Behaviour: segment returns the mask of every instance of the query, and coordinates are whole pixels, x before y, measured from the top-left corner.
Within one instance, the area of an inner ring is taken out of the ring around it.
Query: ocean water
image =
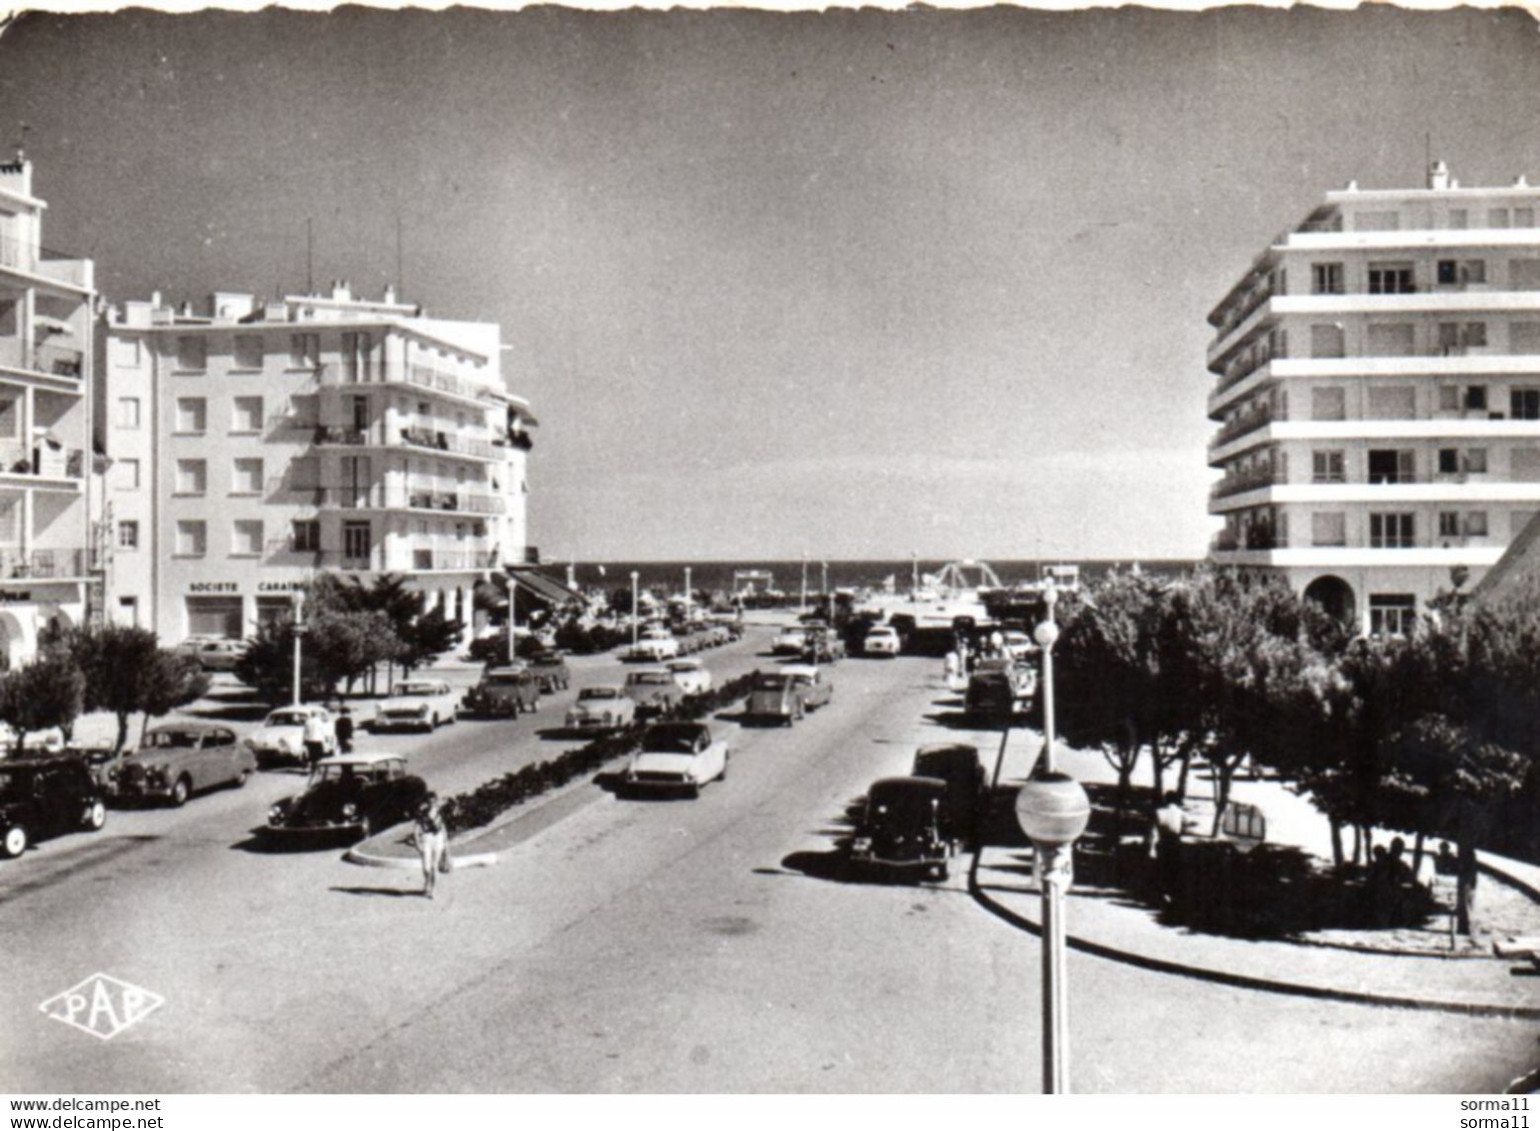
[[[775,587],[790,594],[801,591],[804,563],[799,560],[600,562],[573,562],[574,578],[580,587],[626,588],[630,583],[630,573],[635,570],[642,589],[682,590],[686,566],[691,570],[690,584],[695,590],[730,592],[735,570],[762,570],[772,573]],[[912,559],[888,559],[880,560],[831,560],[826,563],[830,588],[876,587],[891,575],[900,591],[909,587],[913,569]],[[1113,569],[1127,569],[1135,563],[1146,573],[1175,574],[1188,572],[1199,564],[1199,559],[1078,560],[1082,582],[1094,582]],[[988,563],[1006,586],[1041,580],[1043,565],[1059,564],[1061,559],[1028,559],[1020,560],[993,560]],[[820,592],[824,577],[822,561],[812,560],[807,564],[808,591]],[[568,562],[545,562],[541,569],[559,579],[565,579]],[[920,559],[920,574],[940,572],[946,561]]]

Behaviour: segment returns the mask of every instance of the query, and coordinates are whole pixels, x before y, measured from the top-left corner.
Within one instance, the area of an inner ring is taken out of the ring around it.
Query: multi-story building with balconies
[[[1522,177],[1509,188],[1462,188],[1440,161],[1421,190],[1335,190],[1294,229],[1281,234],[1258,258],[1208,317],[1216,332],[1206,360],[1217,380],[1208,400],[1209,417],[1220,425],[1209,447],[1209,464],[1224,474],[1212,489],[1210,511],[1225,521],[1209,552],[1215,563],[1280,569],[1294,587],[1368,632],[1397,632],[1460,572],[1474,584],[1540,509],[1540,193]]]
[[[115,620],[151,627],[167,642],[193,635],[248,636],[263,619],[286,611],[316,570],[402,574],[436,606],[474,630],[473,583],[526,558],[526,458],[533,415],[503,383],[498,326],[429,318],[388,291],[382,301],[359,300],[341,283],[326,296],[301,295],[266,304],[248,294],[215,293],[204,313],[173,309],[155,297],[108,310],[101,333],[98,437],[110,458],[102,517],[113,529],[107,603]]]
[[[89,470],[94,274],[93,261],[47,250],[40,241],[45,202],[32,194],[32,164],[19,154],[13,162],[0,163],[0,666],[11,666],[29,659],[36,651],[39,635],[49,628],[76,625],[86,620],[91,576]]]

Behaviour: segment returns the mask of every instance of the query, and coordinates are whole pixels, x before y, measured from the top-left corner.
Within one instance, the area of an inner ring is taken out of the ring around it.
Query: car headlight
[[[355,804],[350,802],[345,804],[342,808],[342,815],[345,820],[353,820],[357,815],[357,808]]]
[[[852,847],[855,852],[869,852],[871,849],[871,839],[867,837],[859,837],[854,840]]]
[[[268,812],[268,819],[270,824],[276,824],[281,822],[286,812],[286,807],[283,802],[273,803]]]

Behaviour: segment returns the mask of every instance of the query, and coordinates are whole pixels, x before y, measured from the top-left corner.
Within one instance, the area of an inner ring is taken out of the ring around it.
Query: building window
[[[1540,354],[1540,322],[1530,321],[1513,321],[1508,324],[1509,338],[1509,352],[1513,354],[1526,355]]]
[[[1315,324],[1310,327],[1311,358],[1339,358],[1345,356],[1345,346],[1343,328],[1335,324]]]
[[[207,481],[207,465],[204,459],[178,459],[176,467],[175,492],[181,495],[201,495],[206,493]]]
[[[261,494],[263,483],[263,458],[239,458],[233,461],[232,494],[250,495]]]
[[[138,597],[133,596],[124,596],[119,598],[120,622],[130,627],[139,627]]]
[[[1510,224],[1510,211],[1506,208],[1493,208],[1488,211],[1488,218],[1487,227],[1492,228],[1508,228]]]
[[[1472,511],[1465,514],[1464,532],[1467,537],[1487,537],[1489,530],[1487,511]]]
[[[261,431],[262,426],[264,402],[262,396],[241,396],[233,398],[232,418],[231,427],[233,432],[253,433]]]
[[[1488,454],[1485,448],[1473,448],[1463,451],[1461,459],[1461,472],[1477,474],[1485,474],[1488,470]]]
[[[1514,228],[1534,228],[1534,209],[1530,207],[1515,207],[1512,212]]]
[[[290,488],[296,490],[310,490],[319,489],[320,483],[319,460],[314,457],[299,457],[290,461],[289,468]]]
[[[1481,348],[1487,345],[1486,324],[1481,322],[1469,323],[1439,323],[1438,328],[1438,345],[1441,352],[1446,355],[1457,355],[1469,348]]]
[[[140,461],[136,459],[116,459],[110,467],[115,480],[114,487],[118,490],[137,490],[140,485]]]
[[[1464,396],[1464,408],[1468,410],[1486,411],[1488,407],[1487,387],[1483,385],[1471,385],[1465,387]]]
[[[1441,539],[1456,538],[1460,536],[1460,525],[1458,512],[1444,511],[1438,513],[1438,534]]]
[[[1368,286],[1370,294],[1406,294],[1415,292],[1414,269],[1411,263],[1376,263],[1370,262],[1368,270]]]
[[[1450,448],[1438,449],[1438,473],[1443,474],[1458,474],[1460,465],[1458,449]]]
[[[206,522],[199,520],[182,520],[177,522],[176,533],[176,554],[183,556],[206,556]]]
[[[1438,388],[1438,407],[1440,411],[1451,412],[1461,412],[1462,400],[1462,391],[1459,386],[1445,385]]]
[[[320,354],[319,335],[314,333],[299,333],[291,335],[290,352],[290,368],[314,368],[320,366]]]
[[[1345,482],[1345,459],[1344,452],[1340,450],[1318,450],[1312,452],[1312,480],[1317,483],[1338,483]]]
[[[233,525],[231,554],[237,556],[255,556],[261,554],[263,546],[263,523],[259,520],[237,520]]]
[[[1409,594],[1370,594],[1369,599],[1370,623],[1371,636],[1404,636],[1410,634],[1415,626],[1416,614],[1416,596]]]
[[[1450,260],[1437,260],[1437,281],[1439,285],[1461,286],[1475,284],[1486,284],[1486,264],[1484,260]]]
[[[1510,390],[1510,417],[1519,420],[1540,420],[1540,388],[1515,388]]]
[[[1367,328],[1366,336],[1367,344],[1367,354],[1371,356],[1410,356],[1415,354],[1415,326],[1410,323],[1371,324]]]
[[[1318,263],[1312,265],[1312,294],[1340,294],[1344,292],[1343,277],[1343,263]]]
[[[1408,449],[1390,449],[1386,450],[1369,450],[1368,455],[1368,480],[1370,484],[1388,484],[1409,483],[1415,481],[1415,451]]]
[[[141,425],[141,403],[138,397],[119,397],[118,401],[117,426],[123,429],[139,429]]]
[[[370,559],[371,543],[371,524],[366,521],[348,521],[343,524],[343,555],[346,560],[352,562],[366,562]]]
[[[264,344],[262,335],[238,334],[234,340],[235,357],[234,361],[236,368],[249,370],[263,368]]]
[[[176,346],[177,354],[177,368],[182,371],[201,372],[206,371],[206,342],[202,336],[182,336],[177,338]]]
[[[21,539],[22,502],[18,496],[9,496],[0,501],[0,545],[8,546],[19,546]]]
[[[126,550],[138,550],[140,545],[140,537],[139,524],[137,520],[120,520],[118,524],[118,535],[117,544],[118,548]]]
[[[16,440],[20,438],[20,400],[12,398],[0,398],[0,439]]]
[[[206,399],[201,397],[178,397],[176,404],[176,424],[175,431],[180,434],[200,434],[206,430]]]
[[[1313,546],[1337,547],[1346,545],[1345,515],[1341,512],[1318,512],[1311,515],[1312,541]]]
[[[294,520],[292,524],[292,550],[296,552],[317,552],[321,549],[320,540],[320,522],[316,520]]]
[[[1370,513],[1370,548],[1383,549],[1414,548],[1415,536],[1414,514],[1410,512],[1399,513]]]

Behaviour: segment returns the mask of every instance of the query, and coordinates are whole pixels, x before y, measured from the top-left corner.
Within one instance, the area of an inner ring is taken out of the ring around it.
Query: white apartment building
[[[1208,400],[1208,416],[1220,426],[1209,447],[1209,463],[1224,473],[1212,490],[1210,511],[1225,521],[1209,552],[1215,563],[1282,570],[1292,586],[1368,632],[1396,632],[1459,571],[1474,585],[1540,508],[1540,191],[1521,177],[1509,188],[1463,188],[1440,161],[1431,168],[1425,189],[1331,191],[1303,222],[1267,247],[1208,317],[1216,332],[1206,360],[1217,380]]]
[[[472,589],[476,581],[526,560],[526,460],[534,418],[526,401],[508,392],[502,374],[499,326],[428,318],[387,291],[382,300],[358,299],[344,283],[324,295],[298,295],[268,304],[248,294],[215,293],[203,313],[172,309],[159,298],[112,307],[103,316],[97,389],[98,439],[109,458],[101,519],[112,530],[105,599],[112,619],[151,627],[168,644],[192,635],[249,636],[263,619],[291,609],[297,592],[321,569],[363,576],[396,572],[474,632]]]
[[[15,160],[0,164],[0,666],[11,667],[32,658],[41,632],[79,624],[86,619],[91,578],[89,472],[94,276],[93,261],[50,251],[41,243],[45,202],[33,195],[31,163],[19,153]]]

